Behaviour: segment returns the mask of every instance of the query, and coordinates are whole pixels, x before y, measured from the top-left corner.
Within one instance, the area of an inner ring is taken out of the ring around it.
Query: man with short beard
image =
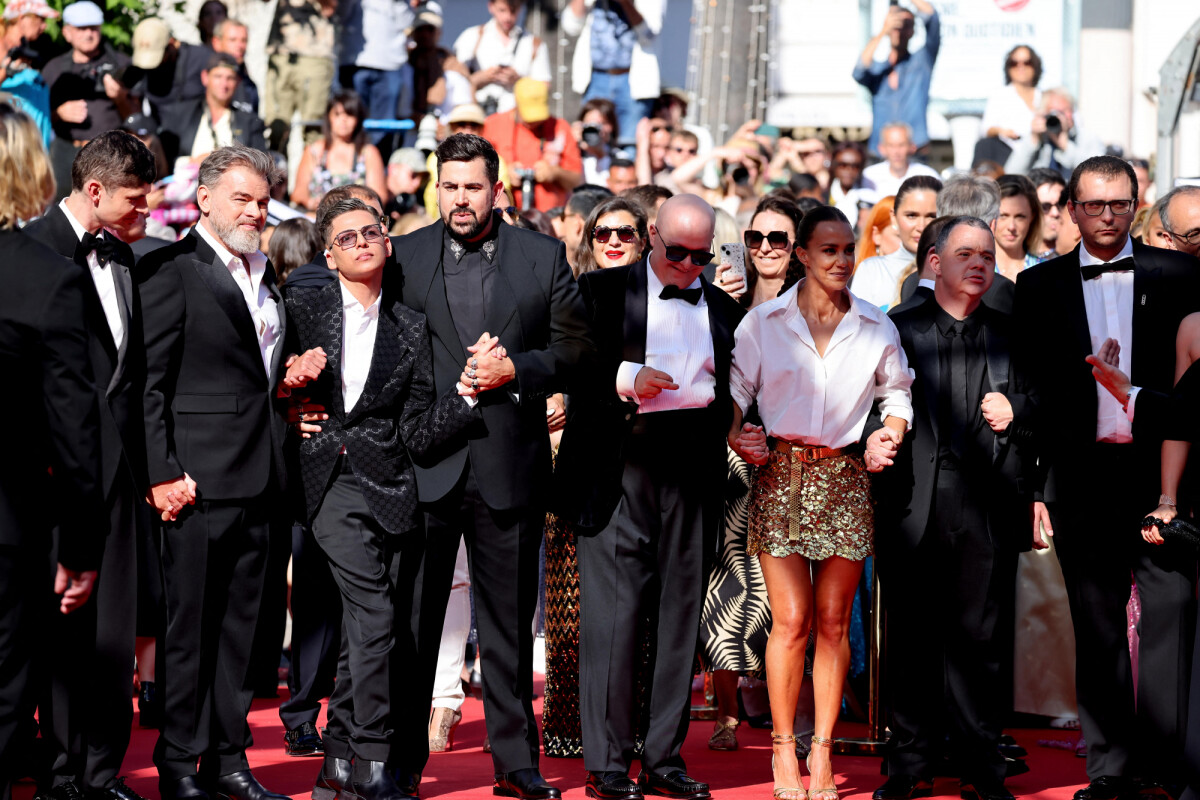
[[[197,199],[202,219],[183,240],[145,256],[138,264],[137,279],[142,299],[146,374],[144,405],[150,502],[163,521],[161,540],[167,619],[159,677],[164,704],[163,726],[154,754],[163,800],[208,800],[211,795],[234,800],[285,800],[261,786],[250,771],[245,753],[253,741],[246,718],[253,695],[247,678],[270,541],[287,536],[282,509],[284,417],[274,413],[275,389],[284,368],[283,346],[286,318],[272,267],[258,250],[271,188],[283,178],[269,155],[242,145],[216,149],[200,166]]]

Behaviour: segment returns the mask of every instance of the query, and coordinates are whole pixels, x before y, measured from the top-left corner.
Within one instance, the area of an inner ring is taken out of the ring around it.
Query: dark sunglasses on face
[[[351,229],[339,233],[333,237],[333,243],[344,250],[349,249],[357,245],[360,232],[365,241],[370,244],[379,244],[386,238],[380,223],[375,224],[366,226],[357,231]]]
[[[668,261],[675,263],[681,262],[686,258],[690,256],[693,266],[706,266],[714,257],[714,253],[703,250],[693,250],[680,246],[667,244],[660,232],[659,237],[664,247],[664,254]]]
[[[1059,207],[1059,206],[1053,203],[1045,202],[1040,203],[1043,214],[1049,215],[1051,211]]]
[[[624,243],[630,243],[636,240],[637,232],[634,227],[628,225],[616,227],[598,226],[593,229],[593,240],[604,243],[608,242],[612,233],[616,233],[620,241]]]
[[[863,162],[855,160],[853,161],[843,161],[839,160],[834,162],[834,168],[842,168],[863,169]]]
[[[1020,60],[1010,59],[1007,63],[1007,67],[1011,69],[1020,66],[1032,66],[1032,60]]]
[[[743,233],[745,247],[751,250],[755,250],[760,248],[765,237],[771,250],[784,250],[788,249],[790,242],[788,234],[783,231],[772,231],[766,234],[760,231],[748,230]]]

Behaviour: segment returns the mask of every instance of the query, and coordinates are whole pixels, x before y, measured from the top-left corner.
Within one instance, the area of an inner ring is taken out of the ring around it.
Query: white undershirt
[[[118,289],[114,272],[110,263],[101,265],[94,249],[87,254],[87,264],[94,283],[116,348],[120,349],[124,339],[124,321],[121,314],[117,298]],[[72,214],[64,198],[59,204],[80,242],[84,235],[87,231]],[[112,237],[102,228],[96,235]]]

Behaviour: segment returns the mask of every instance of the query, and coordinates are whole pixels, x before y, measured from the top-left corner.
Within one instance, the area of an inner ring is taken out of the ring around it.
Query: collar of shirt
[[[484,29],[481,34],[481,38],[488,35],[494,36],[497,41],[504,35],[500,30],[495,18],[491,18],[484,25]],[[509,46],[519,41],[525,32],[520,24],[514,24],[508,34]]]
[[[77,219],[70,210],[68,206],[65,197],[59,203],[59,207],[63,212],[75,233],[78,240],[82,241],[84,234],[88,232]],[[96,235],[104,235],[104,231],[102,228]]]
[[[806,279],[802,278],[782,295],[770,302],[777,305],[766,312],[767,316],[782,315],[785,323],[816,353],[816,346],[807,324],[799,310],[797,299],[799,291]],[[843,329],[841,322],[836,328],[826,348],[826,355],[840,341],[860,328],[864,322],[879,322],[884,316],[884,312],[847,291],[852,305],[845,316],[851,323]]]
[[[489,263],[493,262],[496,253],[499,227],[503,222],[500,218],[498,213],[493,213],[492,225],[490,230],[481,242],[466,243],[461,241],[449,233],[449,229],[447,227],[447,236],[449,247],[457,262],[461,262],[462,257],[468,252],[475,251],[480,251]]]
[[[974,337],[978,331],[980,325],[977,310],[962,320],[957,320],[939,305],[935,314],[935,322],[942,336],[951,339],[953,327],[959,322],[963,322],[964,334]]]
[[[195,225],[195,229],[202,239],[212,247],[221,261],[232,273],[242,267],[242,258],[249,267],[249,277],[252,287],[260,286],[265,273],[266,265],[266,257],[259,251],[239,255],[232,253],[202,222]]]
[[[647,256],[646,262],[647,282],[647,291],[648,297],[661,301],[660,295],[664,288],[664,284],[658,277],[650,263]],[[702,285],[700,277],[698,275],[695,280],[683,289],[689,289],[700,288]],[[706,301],[702,291],[699,302],[694,306],[698,308],[706,307]]]
[[[918,287],[922,287],[927,288],[931,290],[935,289],[936,284],[935,280],[923,278],[918,279]]]
[[[1103,260],[1091,254],[1087,249],[1084,243],[1081,240],[1079,254],[1079,262],[1081,267],[1093,265],[1098,265],[1115,262],[1125,258],[1133,258],[1132,238],[1128,236],[1121,251],[1110,261]]]
[[[351,314],[368,319],[377,319],[381,308],[382,290],[377,296],[370,306],[364,307],[349,291],[345,284],[338,280],[343,303],[343,310],[347,315]]]

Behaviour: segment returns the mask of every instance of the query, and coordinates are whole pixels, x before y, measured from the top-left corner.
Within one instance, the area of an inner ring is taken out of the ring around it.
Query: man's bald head
[[[684,288],[692,284],[707,264],[707,259],[701,258],[702,263],[697,264],[692,254],[697,253],[702,254],[709,253],[715,226],[715,212],[708,203],[696,195],[684,194],[668,198],[660,208],[656,223],[649,226],[652,250],[649,259],[649,264],[664,285],[672,284]],[[677,262],[667,258],[666,250],[668,246],[691,251]]]
[[[709,204],[697,195],[691,194],[680,194],[667,199],[658,210],[657,226],[664,236],[674,242],[673,237],[687,235],[698,232],[702,234],[698,237],[705,239],[707,243],[711,243],[715,222],[715,212]]]

